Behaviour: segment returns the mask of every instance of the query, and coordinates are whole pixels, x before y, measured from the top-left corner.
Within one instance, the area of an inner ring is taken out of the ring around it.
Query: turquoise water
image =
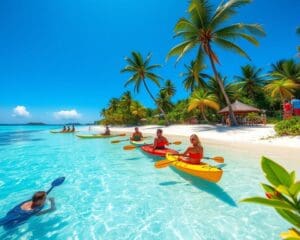
[[[50,127],[0,126],[0,216],[5,215],[7,211],[19,203],[31,197],[32,193],[38,190],[47,190],[54,179],[61,176],[67,177],[64,184],[54,189],[50,195],[56,199],[57,210],[49,214],[31,218],[24,224],[8,232],[0,227],[0,239],[206,239],[279,239],[279,233],[290,227],[272,209],[250,204],[239,204],[239,200],[245,197],[262,194],[259,183],[264,180],[257,160],[247,152],[235,152],[231,149],[209,146],[205,146],[206,156],[221,155],[225,157],[224,176],[218,184],[213,184],[183,175],[168,168],[158,170],[153,167],[154,160],[137,150],[123,152],[122,147],[129,143],[110,144],[111,139],[101,139],[87,140],[79,139],[72,134],[49,134]],[[173,147],[181,151],[187,146],[185,140],[182,145]]]

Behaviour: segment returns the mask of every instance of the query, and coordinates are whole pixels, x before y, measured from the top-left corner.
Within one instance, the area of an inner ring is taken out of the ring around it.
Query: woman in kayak
[[[167,139],[168,138],[165,138],[162,134],[162,129],[157,129],[157,136],[154,141],[153,148],[154,149],[165,149],[165,146],[168,145],[169,145],[169,143]]]
[[[110,130],[107,124],[105,131],[102,135],[110,135]]]
[[[74,125],[72,125],[71,132],[75,132],[75,129]]]
[[[66,132],[66,126],[63,126],[62,132]]]
[[[193,146],[188,147],[184,153],[182,154],[180,154],[179,160],[185,162],[193,164],[200,164],[201,160],[203,157],[203,148],[199,139],[197,135],[196,134],[192,134],[190,137],[190,141],[192,145]]]
[[[47,195],[46,192],[42,191],[37,191],[33,196],[31,201],[26,202],[21,205],[21,210],[25,211],[35,211],[36,213],[36,215],[40,215],[48,213],[53,211],[56,209],[55,204],[54,198],[48,198],[51,204],[50,208],[42,211],[41,210],[44,206],[46,199]]]
[[[135,141],[141,141],[143,137],[142,133],[139,131],[138,127],[135,127],[135,131],[132,135],[130,139],[130,140]]]

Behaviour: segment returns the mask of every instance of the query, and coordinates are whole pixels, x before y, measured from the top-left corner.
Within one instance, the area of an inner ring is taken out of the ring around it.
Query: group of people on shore
[[[288,100],[287,99],[283,105],[283,119],[289,119],[293,116],[300,116],[300,99],[292,98],[291,101]]]
[[[195,134],[190,135],[190,140],[191,146],[186,149],[184,153],[180,154],[179,159],[181,161],[193,164],[200,164],[201,161],[203,157],[203,148],[198,136]],[[162,129],[157,129],[156,134],[156,136],[153,143],[153,149],[164,149],[170,144],[168,140],[164,135],[163,137],[163,133]],[[130,138],[130,140],[135,141],[140,141],[144,138],[142,134],[136,126],[135,129]]]

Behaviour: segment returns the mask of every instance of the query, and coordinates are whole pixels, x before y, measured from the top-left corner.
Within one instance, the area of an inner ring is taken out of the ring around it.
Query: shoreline
[[[221,148],[231,149],[235,151],[241,151],[245,154],[253,154],[259,158],[263,155],[272,158],[287,167],[296,170],[300,173],[300,136],[292,137],[285,136],[283,137],[272,137],[276,134],[273,128],[273,125],[259,126],[246,126],[229,128],[229,127],[218,125],[208,125],[204,124],[190,125],[186,125],[173,125],[167,126],[150,125],[140,126],[139,128],[142,133],[147,136],[154,136],[157,129],[161,128],[165,136],[172,138],[177,137],[185,143],[188,144],[188,137],[194,133],[198,135],[204,145],[215,146]],[[135,127],[111,127],[111,132],[117,132],[132,133]],[[105,128],[102,126],[91,126],[92,131],[102,132]]]

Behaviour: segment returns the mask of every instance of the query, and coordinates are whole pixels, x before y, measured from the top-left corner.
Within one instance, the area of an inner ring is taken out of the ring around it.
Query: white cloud
[[[13,109],[13,115],[11,116],[16,117],[30,117],[30,113],[27,111],[25,106],[18,106]]]
[[[54,117],[57,119],[61,119],[68,120],[77,119],[81,117],[81,115],[74,109],[70,110],[62,110],[58,112],[56,112],[54,113]]]

